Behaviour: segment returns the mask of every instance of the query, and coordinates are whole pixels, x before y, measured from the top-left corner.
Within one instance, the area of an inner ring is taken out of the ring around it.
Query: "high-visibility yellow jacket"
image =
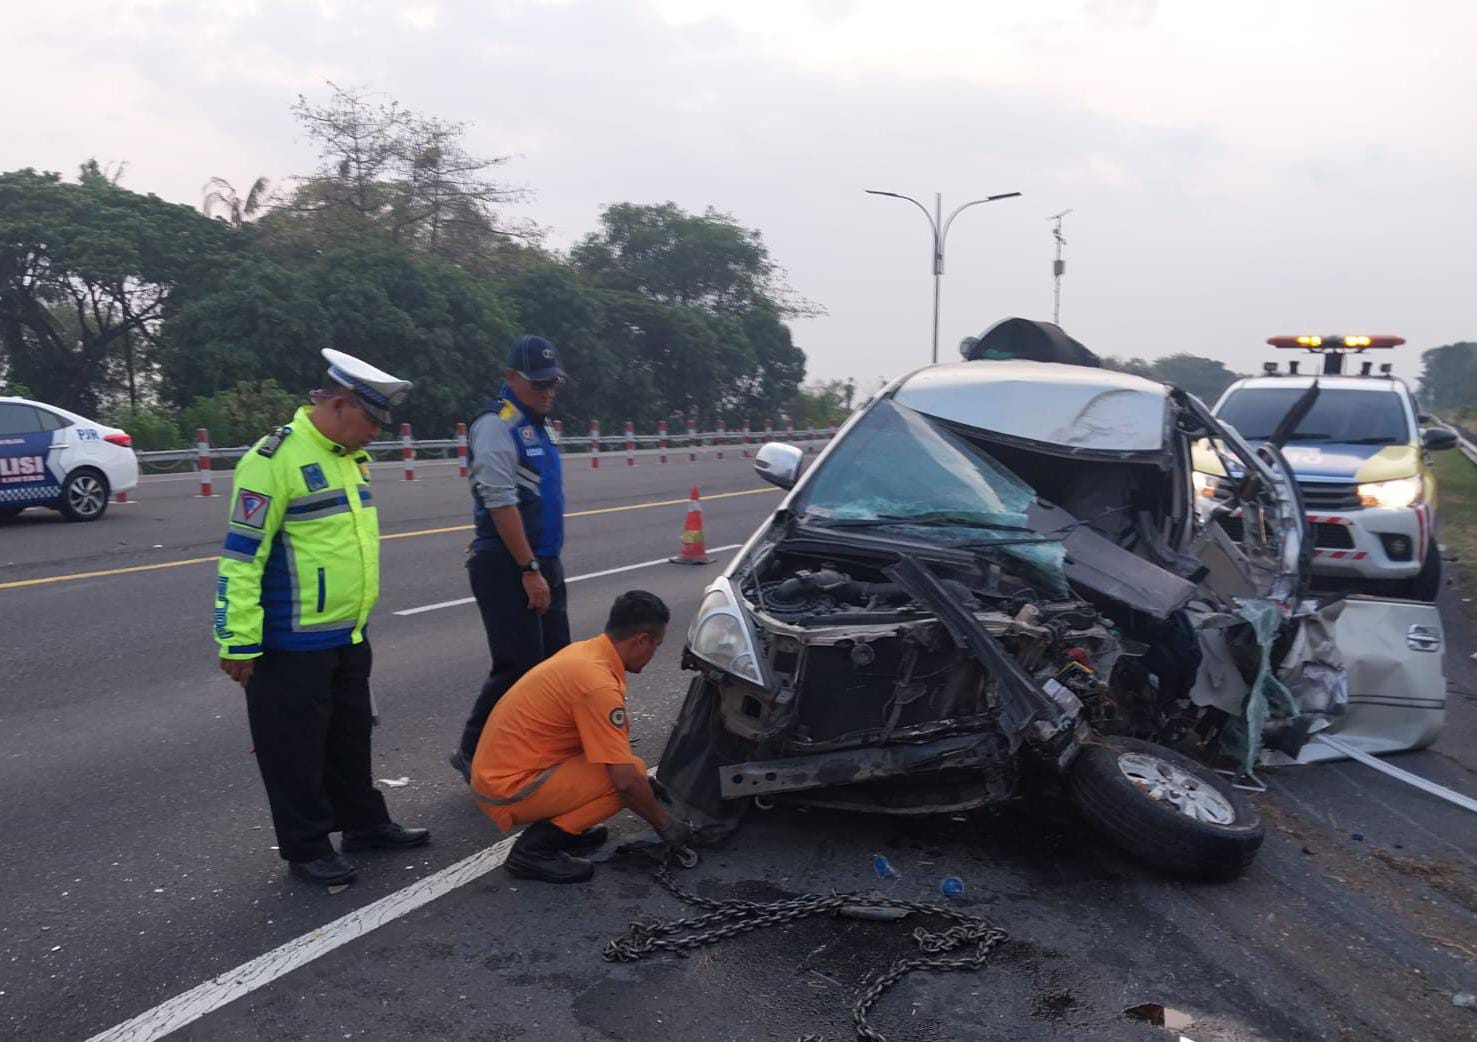
[[[298,651],[319,650],[363,641],[366,622],[379,594],[379,529],[369,486],[369,457],[361,451],[347,452],[312,426],[306,405],[298,410],[291,423],[260,440],[237,465],[227,534],[219,564],[214,631],[223,659],[255,658],[265,649]]]

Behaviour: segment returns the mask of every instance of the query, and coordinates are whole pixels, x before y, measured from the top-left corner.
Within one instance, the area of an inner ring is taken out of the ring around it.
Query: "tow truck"
[[[1312,537],[1312,570],[1316,581],[1411,600],[1434,602],[1441,585],[1441,563],[1437,539],[1437,488],[1428,453],[1454,447],[1458,436],[1422,412],[1411,389],[1391,372],[1393,366],[1360,357],[1370,350],[1389,350],[1406,342],[1399,335],[1303,335],[1271,336],[1266,343],[1280,350],[1300,350],[1321,360],[1320,372],[1300,372],[1301,360],[1290,360],[1284,373],[1275,360],[1264,363],[1264,376],[1236,380],[1220,397],[1212,412],[1254,444],[1268,441],[1296,403],[1313,387],[1317,394],[1305,414],[1285,436],[1283,452],[1296,477]],[[1207,509],[1230,496],[1233,475],[1226,475],[1216,454],[1207,447],[1195,453],[1195,486]],[[1220,520],[1228,535],[1239,542],[1241,519],[1233,515]],[[1345,372],[1350,357],[1360,360],[1358,373]]]

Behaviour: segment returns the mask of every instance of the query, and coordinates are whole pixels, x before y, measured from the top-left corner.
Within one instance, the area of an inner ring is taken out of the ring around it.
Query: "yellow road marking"
[[[5,582],[0,582],[0,590],[10,589],[165,569],[203,563],[213,563],[219,560],[217,556],[190,559],[96,571]],[[563,515],[567,519],[685,504],[689,502],[687,497],[682,498],[573,512]],[[381,541],[449,533],[472,530],[473,526],[469,524],[383,535]],[[708,495],[704,500],[713,500],[778,491],[772,487]]]

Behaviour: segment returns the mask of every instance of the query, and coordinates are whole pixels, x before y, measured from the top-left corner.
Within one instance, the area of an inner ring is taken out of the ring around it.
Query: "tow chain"
[[[883,911],[882,919],[913,912],[951,920],[955,924],[938,933],[917,926],[911,934],[923,955],[897,958],[857,999],[850,1012],[857,1038],[870,1042],[886,1042],[885,1036],[870,1025],[866,1015],[887,990],[913,970],[978,970],[1009,934],[984,919],[946,906],[861,893],[807,894],[770,902],[707,899],[684,889],[676,881],[665,864],[656,871],[654,879],[681,901],[708,910],[704,915],[663,921],[655,918],[633,922],[624,935],[608,942],[602,955],[606,961],[633,962],[659,951],[679,952],[703,946],[752,930],[781,925],[820,914],[850,914],[859,918],[871,918],[866,911]],[[822,1042],[819,1034],[803,1035],[798,1042]],[[975,948],[966,954],[946,955],[972,944]]]

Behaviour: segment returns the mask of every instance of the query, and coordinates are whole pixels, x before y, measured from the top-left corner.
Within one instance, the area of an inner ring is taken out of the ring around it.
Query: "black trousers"
[[[460,752],[470,762],[489,714],[505,692],[531,668],[567,645],[570,640],[566,589],[562,565],[557,558],[540,558],[541,571],[550,585],[551,601],[548,610],[541,617],[529,609],[521,571],[507,554],[475,552],[466,564],[472,590],[482,617],[493,664],[460,737]]]
[[[373,787],[370,758],[372,719],[369,679],[373,657],[368,641],[321,651],[291,652],[267,649],[258,659],[246,688],[248,716],[258,764],[266,789],[281,857],[290,861],[311,861],[334,852],[328,836],[333,831],[368,829],[390,821],[382,794]]]

